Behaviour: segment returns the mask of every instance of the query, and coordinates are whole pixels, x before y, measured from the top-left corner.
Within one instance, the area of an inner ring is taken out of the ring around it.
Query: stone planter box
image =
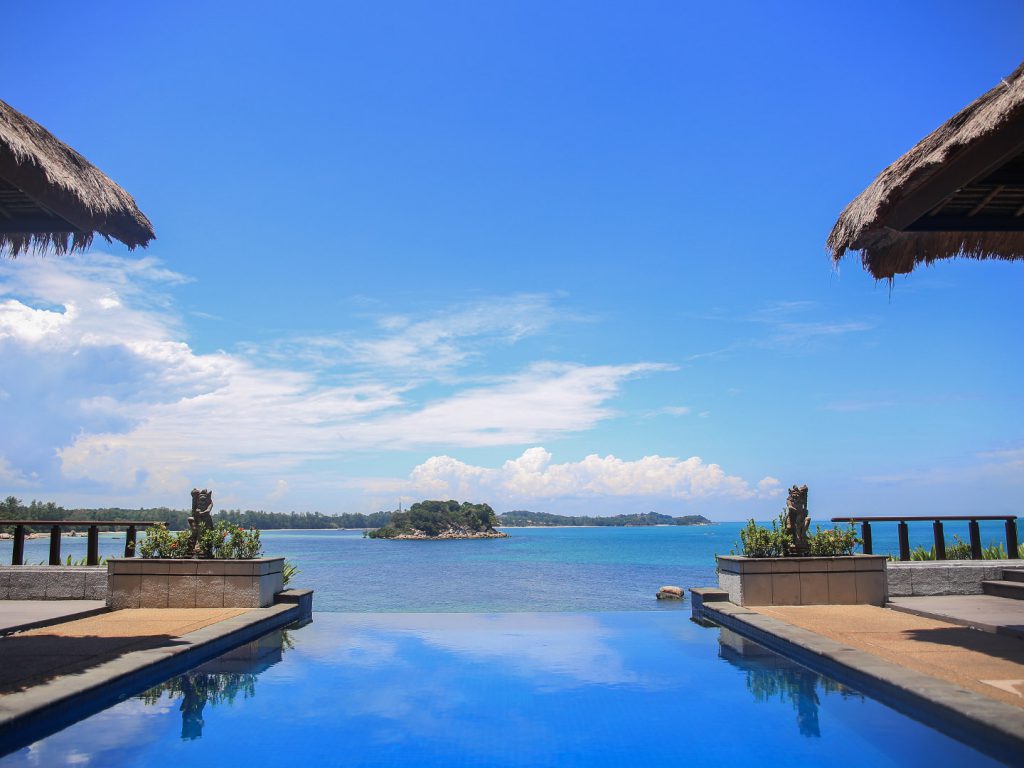
[[[0,566],[0,600],[105,600],[107,596],[107,570],[99,566],[23,566]]]
[[[1003,580],[1003,570],[1024,568],[1024,559],[1002,559],[998,560],[965,560],[889,562],[887,566],[888,593],[892,597],[950,595],[984,595],[983,581]]]
[[[249,608],[273,606],[275,594],[283,590],[283,557],[242,560],[148,559],[137,558],[108,560],[108,588],[107,605],[112,609],[135,608],[212,608],[218,607]]]
[[[729,593],[729,601],[737,605],[807,605],[860,604],[885,605],[887,597],[886,557],[878,554],[831,557],[751,558],[739,556],[717,556],[720,588]]]

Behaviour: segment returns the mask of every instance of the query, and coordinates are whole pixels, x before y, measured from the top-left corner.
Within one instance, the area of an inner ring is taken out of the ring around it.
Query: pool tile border
[[[1024,749],[1024,709],[991,699],[947,682],[901,666],[788,623],[729,602],[727,592],[713,588],[691,588],[693,619],[700,621],[710,621],[737,632],[812,669],[849,685],[893,708],[974,748],[1010,765],[1020,764]]]

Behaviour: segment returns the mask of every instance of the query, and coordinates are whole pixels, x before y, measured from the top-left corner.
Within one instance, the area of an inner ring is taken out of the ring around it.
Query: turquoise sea
[[[362,531],[316,530],[264,531],[263,538],[265,553],[284,556],[301,570],[294,585],[315,589],[315,610],[338,612],[479,612],[676,610],[681,604],[653,599],[660,585],[698,586],[716,584],[714,554],[727,554],[736,548],[742,523],[719,523],[707,526],[611,528],[509,528],[509,538],[488,540],[392,541],[363,538]],[[874,525],[874,550],[880,553],[897,551],[895,523]],[[48,539],[27,541],[26,562],[37,563],[48,556]],[[924,522],[910,524],[912,544],[931,545],[931,524]],[[101,535],[102,554],[117,556],[123,545],[123,534]],[[85,537],[65,538],[62,551],[76,559],[85,555]],[[982,525],[983,544],[1004,541],[1001,522]],[[956,534],[967,539],[967,522],[947,524],[947,542]],[[10,562],[11,541],[0,542],[0,562]]]

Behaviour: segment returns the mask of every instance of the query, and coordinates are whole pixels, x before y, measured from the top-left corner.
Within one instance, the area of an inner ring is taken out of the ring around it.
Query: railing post
[[[61,565],[61,529],[60,525],[55,525],[51,527],[49,557],[49,565]]]
[[[1016,523],[1016,519],[1008,519],[1005,523],[1007,557],[1011,559],[1015,559],[1019,557],[1018,544],[1018,536]]]
[[[898,524],[899,556],[901,561],[910,561],[909,536],[908,526],[905,521],[900,521]]]
[[[872,540],[870,523],[867,521],[862,521],[861,526],[861,530],[863,543],[862,547],[863,549],[863,553],[868,555],[872,554]]]
[[[978,560],[982,560],[982,553],[979,522],[973,519],[969,521],[969,532],[971,555],[971,559]]]
[[[12,555],[12,565],[23,565],[24,555],[25,529],[25,525],[16,525],[14,535]]]
[[[124,554],[124,558],[131,558],[135,556],[136,538],[136,528],[133,524],[127,527]]]
[[[933,522],[933,535],[936,560],[946,560],[946,553],[944,539],[943,525],[940,519]]]
[[[91,566],[95,566],[99,564],[99,549],[98,526],[92,525],[88,528],[87,549],[87,565]]]

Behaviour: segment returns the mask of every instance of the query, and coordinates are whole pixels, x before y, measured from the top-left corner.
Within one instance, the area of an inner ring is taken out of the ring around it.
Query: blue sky
[[[833,271],[823,243],[839,212],[881,169],[1020,63],[1024,8],[1015,2],[786,4],[578,3],[174,3],[39,3],[9,10],[0,62],[1,97],[83,153],[128,190],[155,224],[158,239],[142,252],[98,242],[84,257],[26,257],[0,264],[0,492],[72,505],[185,506],[192,486],[210,486],[220,507],[366,512],[426,497],[454,497],[540,511],[701,513],[722,520],[774,515],[789,484],[809,483],[812,516],[893,512],[1020,512],[1024,498],[1022,264],[948,261],[887,284],[874,282],[853,256]]]

